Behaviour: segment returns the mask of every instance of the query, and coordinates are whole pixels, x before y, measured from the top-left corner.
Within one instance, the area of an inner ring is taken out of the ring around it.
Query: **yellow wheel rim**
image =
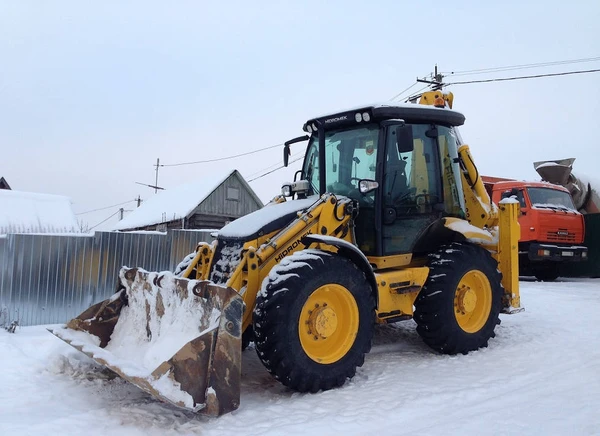
[[[477,270],[473,270],[466,273],[462,278],[455,291],[454,306],[454,311],[457,322],[461,329],[469,333],[476,333],[485,325],[490,315],[492,304],[492,291],[490,283],[485,274]]]
[[[355,300],[351,293],[343,286],[336,284],[327,284],[316,289],[308,298],[302,308],[299,319],[299,335],[302,347],[306,354],[313,360],[319,363],[328,364],[336,362],[344,357],[353,345],[359,328],[359,311]]]

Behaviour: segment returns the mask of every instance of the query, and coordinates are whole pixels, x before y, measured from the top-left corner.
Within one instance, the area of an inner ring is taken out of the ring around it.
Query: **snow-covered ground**
[[[40,327],[19,328],[14,335],[0,329],[0,435],[235,435],[334,435],[399,434],[522,435],[600,435],[600,279],[566,279],[551,283],[521,281],[522,304],[527,308],[524,313],[503,317],[488,348],[462,356],[437,355],[422,343],[412,321],[378,328],[374,346],[356,377],[340,389],[314,394],[292,393],[274,380],[261,365],[252,348],[243,353],[242,403],[237,411],[219,418],[208,418],[191,414],[161,403],[121,379],[103,378],[104,373],[89,359]]]

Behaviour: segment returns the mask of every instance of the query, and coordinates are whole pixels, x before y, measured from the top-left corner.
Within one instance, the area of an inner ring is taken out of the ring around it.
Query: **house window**
[[[226,199],[228,200],[232,200],[239,201],[240,197],[240,193],[238,188],[228,187],[227,188],[227,194]]]

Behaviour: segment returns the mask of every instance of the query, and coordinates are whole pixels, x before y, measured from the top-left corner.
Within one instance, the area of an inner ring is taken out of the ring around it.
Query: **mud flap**
[[[49,330],[55,335],[140,388],[158,398],[180,407],[215,416],[230,412],[238,408],[240,400],[241,356],[241,330],[244,301],[234,289],[215,285],[211,282],[177,278],[170,272],[158,273],[135,269],[122,268],[119,274],[119,291],[110,298],[91,307],[62,327]]]

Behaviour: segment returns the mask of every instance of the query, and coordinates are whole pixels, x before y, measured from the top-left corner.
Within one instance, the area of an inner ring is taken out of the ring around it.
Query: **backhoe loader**
[[[422,95],[420,104],[373,105],[310,119],[302,126],[307,135],[288,141],[284,146],[284,162],[287,166],[292,145],[308,140],[303,166],[268,205],[223,227],[213,244],[201,243],[174,273],[147,272],[139,268],[121,268],[116,295],[94,306],[52,333],[146,391],[177,406],[217,416],[234,410],[239,406],[242,350],[251,339],[261,361],[270,373],[284,385],[298,392],[316,392],[342,386],[362,366],[377,325],[413,319],[424,342],[439,353],[462,354],[487,346],[499,321],[499,314],[520,312],[518,280],[518,201],[509,197],[496,206],[490,201],[467,146],[463,143],[456,128],[464,123],[464,115],[451,109],[452,96],[435,90]]]

